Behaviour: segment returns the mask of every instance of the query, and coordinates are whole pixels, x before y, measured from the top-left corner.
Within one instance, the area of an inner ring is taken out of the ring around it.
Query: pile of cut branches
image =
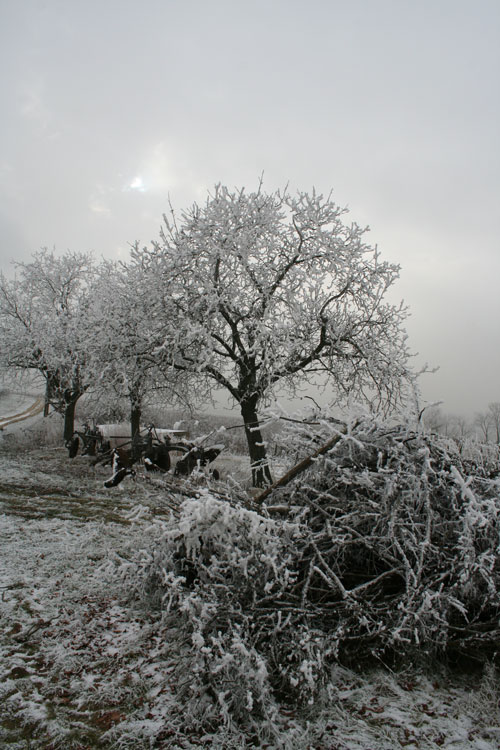
[[[340,439],[326,455],[320,457],[292,484],[274,494],[294,507],[307,531],[300,552],[300,574],[298,584],[301,600],[316,608],[315,624],[335,639],[341,657],[359,658],[373,653],[382,658],[427,654],[434,656],[463,654],[483,660],[500,648],[500,580],[499,539],[500,483],[494,478],[499,466],[492,453],[479,447],[465,459],[451,440],[399,425],[393,426],[369,418],[340,434]],[[293,439],[309,451],[326,440],[338,426],[325,421],[313,431],[296,430]]]
[[[215,498],[209,491],[182,503],[179,519],[166,526],[160,540],[123,571],[137,594],[161,607],[166,642],[180,644],[173,668],[193,721],[204,722],[215,710],[232,720],[256,721],[276,710],[275,698],[292,703],[313,703],[328,684],[332,662],[363,664],[374,657],[386,662],[465,656],[482,660],[493,657],[500,646],[500,590],[499,537],[500,487],[481,451],[466,460],[444,438],[366,418],[351,428],[325,420],[311,428],[298,427],[287,438],[288,446],[295,441],[304,455],[318,455],[293,481],[270,494],[269,506],[289,506],[288,516],[266,517],[266,505],[259,512]],[[331,440],[332,448],[323,453],[317,449]]]

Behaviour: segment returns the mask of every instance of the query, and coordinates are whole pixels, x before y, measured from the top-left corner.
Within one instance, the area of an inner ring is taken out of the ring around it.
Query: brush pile
[[[469,446],[466,452],[447,438],[415,431],[405,426],[390,426],[367,419],[346,430],[332,450],[313,464],[296,482],[279,492],[279,500],[296,507],[296,518],[307,531],[301,551],[301,599],[318,608],[315,622],[337,642],[340,657],[358,660],[371,654],[382,658],[462,654],[483,659],[500,647],[500,573],[499,542],[500,482],[496,477],[500,464],[497,446]],[[296,430],[294,440],[312,450],[332,435],[330,424],[326,421],[313,433]]]
[[[333,662],[363,666],[375,659],[393,665],[424,660],[493,659],[500,646],[500,556],[499,537],[500,483],[493,475],[498,469],[498,453],[477,448],[465,458],[453,443],[441,437],[368,419],[343,428],[327,419],[309,427],[296,427],[285,437],[290,451],[297,445],[297,457],[311,455],[338,433],[339,441],[286,486],[272,492],[268,506],[289,506],[288,516],[272,517],[264,505],[258,512],[220,499],[207,492],[182,504],[179,520],[166,526],[160,540],[122,571],[143,600],[160,607],[166,643],[179,645],[171,679],[188,704],[194,722],[216,710],[229,720],[257,721],[273,712],[278,704],[313,704],[328,686]]]

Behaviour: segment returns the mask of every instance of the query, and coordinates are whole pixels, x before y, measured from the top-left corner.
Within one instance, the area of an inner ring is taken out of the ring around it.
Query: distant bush
[[[287,441],[309,454],[337,434],[338,442],[293,482],[272,495],[269,502],[289,505],[288,518],[271,518],[262,513],[204,494],[183,504],[180,519],[166,527],[162,537],[135,562],[122,569],[136,593],[161,608],[166,638],[180,646],[175,682],[193,717],[200,721],[218,710],[229,720],[251,722],[259,717],[272,718],[275,698],[290,704],[315,703],[328,684],[332,663],[365,665],[373,659],[392,664],[465,657],[483,661],[493,657],[500,646],[500,576],[498,519],[500,510],[499,484],[486,465],[467,465],[439,437],[367,419],[344,431],[328,419],[308,428],[293,428]]]

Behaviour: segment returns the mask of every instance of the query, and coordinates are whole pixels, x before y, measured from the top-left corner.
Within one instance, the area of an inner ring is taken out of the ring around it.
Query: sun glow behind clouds
[[[147,189],[141,176],[137,175],[124,187],[124,190],[129,191],[142,192],[146,192]]]
[[[156,143],[143,152],[142,156],[135,164],[136,173],[129,177],[122,188],[122,192],[130,192],[166,195],[178,182],[175,176],[179,171],[165,142],[161,141]]]

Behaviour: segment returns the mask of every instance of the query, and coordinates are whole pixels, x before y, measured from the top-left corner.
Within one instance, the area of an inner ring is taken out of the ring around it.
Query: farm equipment
[[[72,438],[65,443],[68,450],[70,459],[77,456],[81,440],[82,444],[82,448],[81,455],[85,455],[94,456],[105,453],[110,450],[110,445],[109,441],[105,440],[99,428],[95,425],[91,427],[88,423],[84,423],[82,431],[75,431]]]
[[[130,471],[124,473],[123,469],[129,470],[136,462],[143,460],[146,471],[168,472],[172,465],[170,453],[184,454],[175,463],[174,476],[190,476],[196,468],[203,469],[215,460],[225,446],[221,444],[206,448],[183,438],[173,441],[172,436],[186,435],[186,431],[157,429],[152,423],[131,439],[127,439],[123,436],[110,434],[109,426],[103,425],[90,427],[87,423],[83,431],[77,432],[67,446],[71,458],[77,455],[80,439],[83,444],[82,455],[96,456],[94,464],[112,463],[113,475],[109,482],[120,472],[120,480],[106,486],[116,486]],[[220,478],[217,469],[212,469],[211,474],[214,479]]]

